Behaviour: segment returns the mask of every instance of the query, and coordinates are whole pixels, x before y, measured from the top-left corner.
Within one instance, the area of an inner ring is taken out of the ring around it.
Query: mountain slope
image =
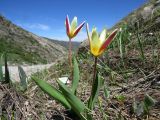
[[[5,17],[0,16],[0,54],[4,53],[2,52],[7,52],[9,57],[8,59],[10,62],[11,63],[35,63],[33,64],[41,63],[45,63],[52,62],[59,57],[64,55],[66,50],[65,49],[64,47],[56,43],[54,43],[44,38],[38,36],[19,27],[15,25],[9,21],[4,18]]]
[[[138,28],[139,30],[139,34],[144,33],[147,35],[148,34],[152,33],[156,34],[160,34],[160,0],[149,0],[149,1],[137,9],[126,16],[117,23],[111,28],[108,30],[109,32],[114,30],[115,28],[119,28],[123,27],[124,24],[126,24],[130,33],[135,33],[135,30],[136,32]],[[84,51],[84,47],[88,47],[89,43],[88,44],[88,40],[85,40],[80,46],[80,50]]]
[[[133,30],[135,26],[136,28],[138,23],[138,26],[141,30],[141,32],[155,32],[151,30],[156,30],[160,31],[160,0],[149,0],[146,4],[142,5],[142,6],[125,17],[119,22],[110,29],[112,30],[116,28],[120,28],[122,25],[127,23]]]

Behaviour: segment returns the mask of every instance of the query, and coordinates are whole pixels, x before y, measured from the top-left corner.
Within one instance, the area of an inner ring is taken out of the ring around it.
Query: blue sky
[[[132,11],[144,4],[148,0],[0,0],[0,14],[1,14],[14,23],[20,26],[29,31],[41,36],[62,40],[68,40],[66,35],[64,21],[67,14],[68,14],[70,18],[70,22],[74,16],[78,16],[78,23],[80,23],[84,21],[84,20],[89,23],[90,27],[94,27],[93,26],[97,27],[98,31],[101,31],[104,27],[109,28],[111,27],[121,19],[131,12]],[[82,30],[75,39],[75,41],[85,40],[86,36],[86,31],[84,27]]]

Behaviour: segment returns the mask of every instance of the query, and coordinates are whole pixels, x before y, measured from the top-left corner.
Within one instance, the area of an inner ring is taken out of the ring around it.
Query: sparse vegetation
[[[27,89],[23,94],[11,89],[7,89],[4,85],[0,85],[0,89],[4,96],[4,91],[8,91],[5,94],[7,97],[2,98],[2,107],[5,108],[0,118],[6,119],[12,115],[13,120],[18,112],[22,118],[46,120],[45,119],[75,120],[88,118],[87,120],[127,120],[160,120],[160,53],[160,23],[159,8],[154,9],[148,16],[147,19],[143,19],[144,6],[145,7],[155,4],[156,0],[151,0],[151,1],[132,13],[126,17],[111,29],[107,31],[109,32],[116,28],[121,28],[116,37],[104,54],[97,59],[98,62],[97,67],[99,79],[96,81],[101,82],[101,86],[97,93],[94,88],[92,84],[94,71],[93,67],[95,60],[90,52],[89,46],[86,45],[81,48],[75,56],[78,62],[74,59],[74,68],[75,70],[73,74],[66,59],[65,57],[49,69],[37,73],[33,75],[31,80],[28,84]],[[63,83],[56,81],[63,76],[67,76],[71,80],[79,76],[79,80],[75,80],[75,87],[71,84],[64,85]],[[1,47],[4,49],[11,47],[5,40]],[[88,104],[93,94],[97,97],[94,102],[94,106],[91,101],[89,106]],[[4,63],[0,61],[0,78],[4,79],[1,67]],[[12,108],[4,107],[11,99]],[[17,55],[19,51],[15,51],[16,55],[10,56],[11,59]],[[34,80],[42,89],[42,90],[34,84]],[[24,80],[22,83],[26,88],[26,83]],[[61,104],[57,103],[55,99],[59,101]],[[38,43],[31,43],[35,45]],[[76,77],[71,76],[74,74]],[[79,72],[77,69],[79,66]],[[76,74],[80,73],[80,76]],[[21,78],[25,80],[25,77]],[[80,83],[77,85],[77,81]],[[48,92],[48,95],[44,94]],[[29,60],[31,60],[29,55]],[[22,75],[23,73],[21,69]],[[45,93],[41,91],[45,91]]]

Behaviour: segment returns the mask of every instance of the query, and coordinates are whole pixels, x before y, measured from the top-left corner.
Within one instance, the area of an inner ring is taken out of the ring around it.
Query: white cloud
[[[31,23],[33,24],[29,23],[22,23],[24,24],[19,24],[20,26],[25,28],[34,29],[45,30],[49,30],[51,28],[49,26],[44,24],[38,23]]]
[[[68,36],[66,35],[66,31],[65,27],[58,29],[54,29],[49,26],[45,24],[37,23],[17,23],[17,24],[25,29],[26,29],[35,33],[36,34],[40,35],[41,36],[47,37],[52,39],[59,40],[68,41]],[[81,30],[76,37],[73,38],[73,42],[74,41],[80,42],[86,39],[87,38],[87,34],[86,34],[85,30]],[[41,30],[41,32],[41,33],[37,33],[40,31],[36,32],[37,30]],[[42,31],[44,32],[43,34]]]
[[[28,24],[28,27],[32,29],[38,29],[45,30],[49,30],[50,28],[50,27],[44,24]]]

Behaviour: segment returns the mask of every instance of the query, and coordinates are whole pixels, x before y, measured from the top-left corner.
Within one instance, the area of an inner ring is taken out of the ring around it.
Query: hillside
[[[137,30],[137,28],[139,33],[142,33],[146,35],[150,33],[160,34],[160,0],[149,0],[148,2],[141,6],[137,9],[132,12],[123,18],[111,28],[107,30],[109,31],[109,32],[114,30],[114,29],[123,27],[123,25],[127,25],[128,29],[129,32],[134,34]],[[82,47],[87,47],[89,43],[88,44],[88,40],[85,40],[81,45],[80,49],[85,49]],[[154,37],[153,35],[152,37]]]
[[[19,27],[14,24],[10,21],[6,19],[2,16],[0,16],[0,55],[5,52],[9,53],[8,54],[8,59],[10,62],[11,63],[31,63],[35,64],[40,63],[45,63],[52,62],[59,57],[65,54],[65,50],[66,51],[64,47],[57,43],[52,42],[42,37],[40,37]]]
[[[116,28],[120,28],[123,24],[127,24],[131,27],[130,28],[134,29],[137,25],[138,23],[140,30],[141,28],[141,32],[152,32],[156,30],[160,31],[160,0],[150,0],[145,4],[143,5],[139,8],[132,12],[121,20],[109,30],[112,30]]]

